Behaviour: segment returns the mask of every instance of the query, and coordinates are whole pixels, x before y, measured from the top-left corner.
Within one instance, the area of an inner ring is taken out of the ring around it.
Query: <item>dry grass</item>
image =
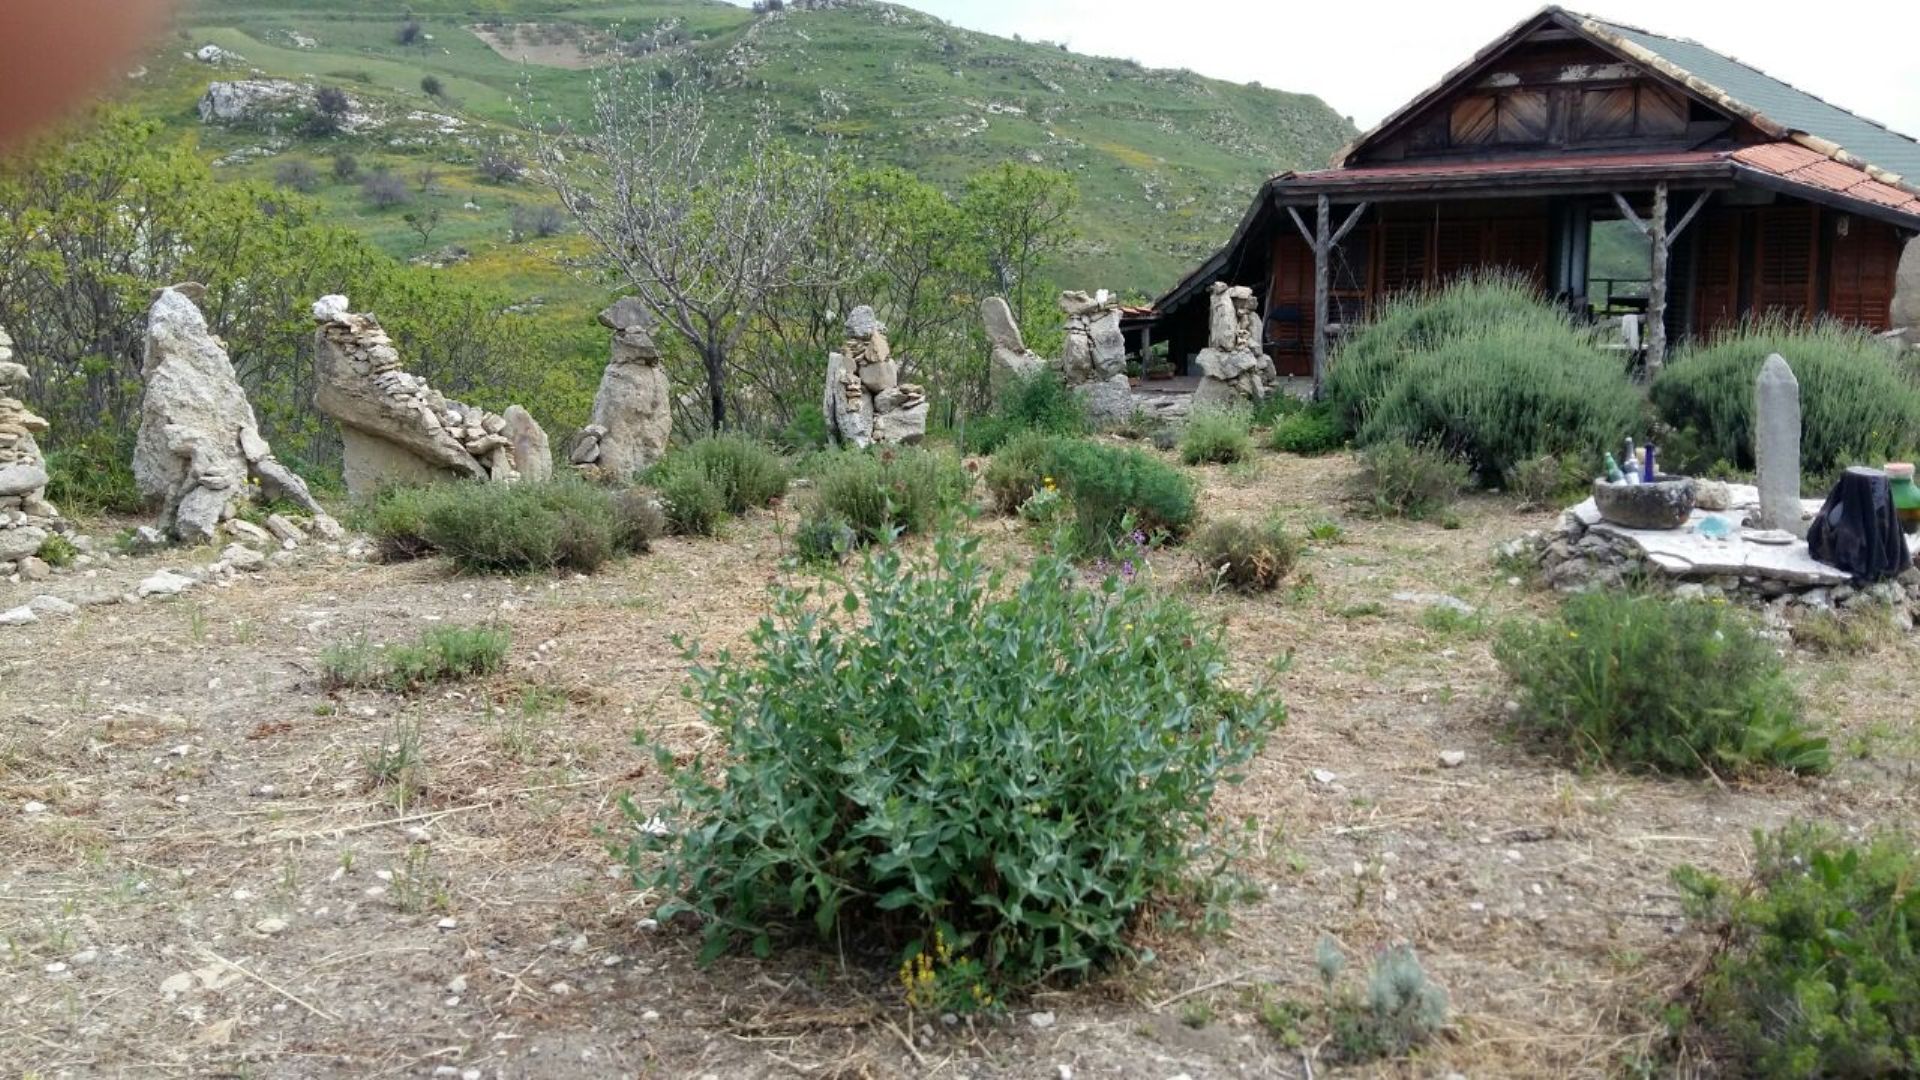
[[[1739,872],[1749,830],[1805,815],[1852,826],[1913,821],[1916,741],[1900,684],[1914,646],[1903,640],[1863,658],[1796,655],[1793,666],[1843,759],[1827,779],[1733,786],[1568,772],[1502,737],[1503,692],[1484,627],[1551,603],[1499,577],[1488,558],[1494,543],[1549,521],[1492,498],[1462,502],[1458,530],[1340,513],[1352,459],[1261,456],[1252,466],[1202,469],[1204,514],[1341,520],[1344,542],[1313,546],[1278,592],[1254,598],[1208,594],[1180,555],[1155,559],[1164,581],[1225,622],[1244,679],[1291,653],[1281,686],[1292,716],[1244,785],[1222,796],[1221,818],[1252,823],[1244,870],[1261,891],[1219,938],[1154,932],[1155,965],[1038,997],[1011,1020],[950,1026],[903,1011],[885,965],[829,949],[696,968],[689,934],[640,928],[651,902],[617,877],[618,792],[656,801],[662,789],[630,733],[645,724],[691,755],[713,739],[677,692],[683,667],[667,636],[734,645],[763,612],[780,542],[772,515],[749,516],[719,540],[672,540],[601,575],[516,581],[450,577],[432,563],[372,566],[328,557],[168,602],[96,608],[0,640],[0,928],[10,948],[0,959],[0,1059],[26,1074],[207,1073],[277,1076],[426,1076],[443,1063],[515,1076],[1034,1076],[1071,1064],[1076,1076],[1306,1076],[1303,1060],[1258,1024],[1260,999],[1314,991],[1313,943],[1330,933],[1354,955],[1409,940],[1455,1002],[1451,1038],[1381,1075],[1607,1075],[1659,1037],[1648,1006],[1685,979],[1705,943],[1682,927],[1667,872],[1683,861]],[[380,641],[411,639],[430,620],[508,625],[515,641],[505,674],[407,696],[320,689],[319,652],[358,633]],[[363,759],[398,719],[418,726],[423,790],[405,803],[369,783]],[[1489,617],[1447,623],[1390,598],[1400,590],[1458,595]],[[1029,534],[996,518],[976,526],[1009,564],[1025,558]],[[147,558],[106,572],[130,580],[165,561]],[[0,608],[26,600],[29,587],[0,584]],[[1466,750],[1465,767],[1441,769],[1441,749]],[[1023,1019],[1037,1008],[1059,1017],[1043,1031]]]

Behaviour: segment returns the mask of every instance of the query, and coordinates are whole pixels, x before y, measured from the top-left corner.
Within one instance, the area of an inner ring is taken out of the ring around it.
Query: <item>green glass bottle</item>
[[[1895,462],[1887,463],[1884,470],[1888,477],[1898,518],[1904,531],[1911,532],[1920,528],[1920,487],[1914,483],[1915,467],[1913,463]]]

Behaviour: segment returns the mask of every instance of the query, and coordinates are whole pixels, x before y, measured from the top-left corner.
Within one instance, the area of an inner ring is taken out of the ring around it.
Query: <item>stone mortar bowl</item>
[[[1677,529],[1686,523],[1695,507],[1696,495],[1695,481],[1691,478],[1661,475],[1652,483],[1630,484],[1595,480],[1591,491],[1603,520],[1628,528],[1651,530]]]

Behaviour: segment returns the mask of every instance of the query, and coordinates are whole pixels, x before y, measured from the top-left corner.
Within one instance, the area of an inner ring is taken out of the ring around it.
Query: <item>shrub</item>
[[[1064,441],[1058,437],[1034,432],[1024,432],[1007,441],[994,455],[984,473],[985,484],[994,507],[1000,512],[1010,514],[1017,512],[1042,486],[1050,474],[1052,457],[1058,445]]]
[[[79,548],[63,534],[51,533],[41,543],[35,553],[36,557],[53,567],[66,567],[72,565],[80,554]]]
[[[1149,453],[1130,447],[1117,447],[1081,440],[1056,440],[1047,464],[1074,510],[1073,542],[1078,551],[1086,555],[1106,555],[1136,530],[1156,540],[1177,541],[1187,534],[1195,518],[1196,488],[1191,477]]]
[[[1223,519],[1210,522],[1196,532],[1188,544],[1203,576],[1209,581],[1249,594],[1274,589],[1291,570],[1299,556],[1301,545],[1276,519],[1257,524],[1240,519]]]
[[[737,434],[721,434],[704,437],[670,451],[647,474],[666,491],[666,477],[689,472],[705,477],[719,496],[721,509],[728,513],[739,514],[751,509],[768,506],[786,492],[790,478],[789,468],[776,452],[756,440]]]
[[[1740,1075],[1782,1078],[1900,1076],[1920,1073],[1920,943],[1920,892],[1911,887],[1920,874],[1920,856],[1909,837],[1891,831],[1855,844],[1809,824],[1792,824],[1772,834],[1756,833],[1753,880],[1743,889],[1687,866],[1674,873],[1690,915],[1712,927],[1720,944],[1692,1002],[1694,1017],[1736,1056]]]
[[[813,564],[841,562],[860,542],[860,537],[845,518],[831,511],[814,506],[801,518],[794,535],[795,552],[802,562]]]
[[[651,550],[652,542],[668,531],[668,523],[661,498],[655,492],[642,488],[629,488],[614,493],[611,497],[614,520],[616,549],[643,554]]]
[[[363,528],[375,539],[380,559],[386,562],[408,561],[433,554],[435,547],[427,537],[426,515],[429,504],[436,496],[427,488],[395,487],[381,490],[363,514]]]
[[[1062,380],[1051,365],[1026,377],[1009,380],[996,397],[995,406],[989,414],[975,418],[964,430],[965,449],[971,453],[993,453],[1003,444],[1022,432],[1035,432],[1063,435],[1084,434],[1090,427],[1084,403]]]
[[[422,77],[420,84],[421,91],[431,97],[439,98],[443,93],[444,87],[440,79],[436,76],[430,74]]]
[[[1487,326],[1540,327],[1556,332],[1567,326],[1567,318],[1549,303],[1529,280],[1516,275],[1484,274],[1459,278],[1436,290],[1406,294],[1386,301],[1355,333],[1343,341],[1328,367],[1324,396],[1346,432],[1356,434],[1364,428],[1376,405],[1388,395],[1407,362],[1461,338],[1479,335]]]
[[[383,168],[366,175],[361,184],[362,196],[369,205],[378,209],[387,209],[411,202],[412,194],[403,178]]]
[[[274,171],[274,181],[277,186],[305,193],[311,193],[319,187],[320,179],[318,171],[312,163],[304,159],[290,159],[276,164]]]
[[[1577,501],[1599,470],[1587,469],[1578,457],[1547,454],[1521,462],[1509,468],[1505,478],[1506,489],[1521,499],[1523,505],[1535,507],[1551,507]]]
[[[132,451],[130,437],[95,431],[72,440],[62,440],[61,448],[47,452],[45,462],[49,477],[45,497],[69,516],[96,514],[133,515],[141,513],[147,506],[131,470]]]
[[[928,564],[909,562],[892,546],[869,556],[849,593],[824,613],[817,589],[781,589],[771,616],[750,633],[751,655],[720,654],[694,670],[691,693],[725,749],[721,761],[678,764],[671,747],[654,746],[678,797],[675,827],[635,838],[627,856],[637,886],[668,898],[659,917],[695,911],[706,928],[706,958],[745,942],[761,955],[802,926],[827,940],[903,949],[910,984],[927,968],[970,971],[995,985],[1020,985],[1128,954],[1125,932],[1155,897],[1224,871],[1220,860],[1196,861],[1215,787],[1252,757],[1283,713],[1269,695],[1228,689],[1221,639],[1182,605],[1138,587],[1084,588],[1067,560],[1043,554],[1012,589],[978,554],[978,541],[943,531]]]
[[[335,180],[343,183],[353,181],[359,177],[360,169],[357,158],[349,153],[343,152],[335,155],[332,162],[331,171]]]
[[[400,691],[416,690],[434,683],[496,673],[503,668],[506,654],[511,642],[511,632],[503,628],[438,626],[424,631],[417,645],[392,645],[385,650],[385,683],[389,689]]]
[[[657,476],[655,482],[661,495],[668,531],[681,536],[715,536],[720,522],[725,516],[725,499],[717,484],[702,471],[689,469],[669,472]]]
[[[1493,325],[1476,334],[1456,338],[1407,361],[1357,437],[1363,446],[1393,439],[1433,442],[1463,457],[1486,483],[1499,483],[1509,467],[1548,453],[1591,456],[1644,426],[1644,403],[1615,358],[1598,349],[1586,332],[1563,323],[1555,325]]]
[[[1615,592],[1597,592],[1569,599],[1555,620],[1506,627],[1494,648],[1497,659],[1519,689],[1519,725],[1560,746],[1578,761],[1686,773],[1744,773],[1767,765],[1801,772],[1823,771],[1830,763],[1826,740],[1810,734],[1802,725],[1800,703],[1773,647],[1727,606]]]
[[[422,509],[424,539],[466,572],[518,574],[563,568],[591,573],[618,552],[620,527],[610,493],[572,478],[541,483],[441,485],[427,490]]]
[[[1708,343],[1683,349],[1652,384],[1652,400],[1664,423],[1685,434],[1692,450],[1687,460],[1669,459],[1675,468],[1700,471],[1720,460],[1743,469],[1753,469],[1753,399],[1757,373],[1767,357],[1777,352],[1788,360],[1800,385],[1803,426],[1800,458],[1809,484],[1822,488],[1838,471],[1851,464],[1896,460],[1920,447],[1920,378],[1887,347],[1866,331],[1831,322],[1795,324],[1776,319],[1752,323]]]
[[[416,643],[376,647],[363,635],[323,650],[321,661],[323,684],[328,690],[352,687],[382,686],[397,692],[415,691],[433,683],[495,673],[503,669],[511,638],[510,630],[490,627],[435,626],[423,632]]]
[[[1498,275],[1463,278],[1437,291],[1390,301],[1342,347],[1329,370],[1326,392],[1331,412],[1363,447],[1386,441],[1431,442],[1463,457],[1485,483],[1498,483],[1513,465],[1547,453],[1591,455],[1644,426],[1644,404],[1618,360],[1598,347],[1591,331],[1578,326],[1523,279]]]
[[[1448,1002],[1445,990],[1429,979],[1411,946],[1399,945],[1381,952],[1368,974],[1363,998],[1347,993],[1335,997],[1332,1009],[1332,1036],[1337,1055],[1344,1062],[1361,1063],[1382,1057],[1399,1056],[1439,1035],[1447,1023]],[[1323,940],[1323,950],[1332,944]]]
[[[526,168],[525,162],[520,158],[503,150],[495,149],[482,154],[477,164],[480,175],[488,181],[497,184],[509,184],[517,182],[523,178]]]
[[[1323,403],[1316,403],[1311,406],[1282,415],[1276,420],[1268,439],[1268,447],[1276,451],[1306,456],[1318,456],[1338,450],[1346,441],[1340,422],[1330,405]]]
[[[566,219],[560,208],[549,205],[515,206],[510,214],[510,239],[516,242],[522,242],[529,238],[548,238],[559,235],[565,228]]]
[[[951,455],[915,446],[870,450],[849,449],[824,453],[815,458],[812,468],[817,508],[847,523],[864,544],[883,539],[895,531],[909,534],[930,532],[942,516],[960,506],[970,490],[972,478],[961,462]]]
[[[1188,465],[1211,464],[1232,464],[1251,457],[1252,451],[1248,416],[1244,412],[1228,409],[1204,409],[1191,414],[1188,418],[1179,443],[1180,458]]]
[[[1422,521],[1441,515],[1470,483],[1471,474],[1464,461],[1442,449],[1425,443],[1409,443],[1395,440],[1374,445],[1361,452],[1358,492],[1364,510],[1379,516],[1398,516]]]

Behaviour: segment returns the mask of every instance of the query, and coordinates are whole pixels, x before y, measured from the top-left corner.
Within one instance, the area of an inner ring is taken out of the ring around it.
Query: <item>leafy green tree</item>
[[[92,453],[128,453],[143,391],[141,366],[147,306],[154,288],[190,279],[208,286],[202,306],[213,332],[221,336],[264,429],[283,457],[309,464],[329,463],[337,454],[336,435],[313,409],[311,300],[325,293],[346,293],[362,309],[378,310],[410,369],[446,392],[495,409],[519,399],[545,421],[583,414],[599,367],[590,350],[569,352],[580,364],[551,363],[552,330],[537,332],[532,319],[504,314],[504,299],[398,263],[350,231],[324,222],[316,203],[258,183],[219,184],[188,141],[160,142],[157,125],[120,110],[109,110],[0,164],[0,295],[0,326],[8,327],[31,374],[30,397],[52,424],[50,450],[86,441]]]
[[[1071,216],[1078,203],[1078,188],[1066,173],[1013,163],[1005,163],[968,180],[962,206],[984,255],[995,291],[1006,298],[1017,317],[1024,321],[1035,321],[1052,306],[1039,270],[1047,259],[1057,254],[1074,235]]]

